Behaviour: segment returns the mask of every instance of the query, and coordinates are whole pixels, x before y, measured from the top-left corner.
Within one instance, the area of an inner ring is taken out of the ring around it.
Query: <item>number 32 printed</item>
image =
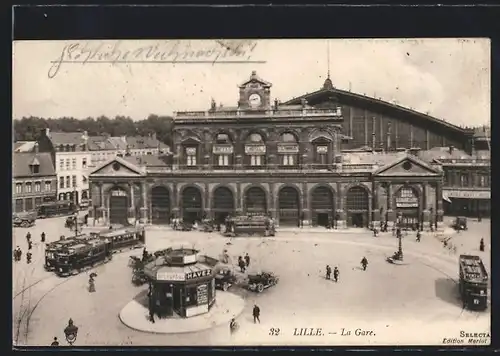
[[[278,336],[280,333],[280,329],[278,328],[270,328],[269,331],[269,335],[272,336]]]

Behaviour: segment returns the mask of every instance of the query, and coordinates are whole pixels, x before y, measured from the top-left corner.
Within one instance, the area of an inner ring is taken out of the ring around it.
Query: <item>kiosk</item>
[[[213,305],[216,299],[215,284],[215,273],[214,266],[201,256],[197,256],[199,251],[192,249],[181,248],[165,250],[163,256],[159,256],[156,260],[145,265],[144,270],[145,275],[149,282],[149,308],[161,318],[174,316],[174,313],[185,318],[207,313]]]

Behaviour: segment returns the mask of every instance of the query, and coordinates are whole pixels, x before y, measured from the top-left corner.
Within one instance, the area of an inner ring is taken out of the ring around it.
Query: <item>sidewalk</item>
[[[236,318],[242,313],[245,306],[245,301],[240,297],[232,293],[217,290],[216,295],[216,301],[209,313],[188,318],[175,317],[164,319],[155,318],[155,323],[149,322],[149,313],[146,307],[142,305],[134,299],[125,306],[121,311],[119,317],[122,323],[128,327],[135,330],[149,333],[164,334],[171,334],[196,332],[212,328],[223,324],[227,324],[229,333],[229,323],[232,318]]]

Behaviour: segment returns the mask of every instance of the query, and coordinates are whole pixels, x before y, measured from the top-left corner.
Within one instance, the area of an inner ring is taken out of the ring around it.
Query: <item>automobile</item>
[[[463,216],[460,216],[456,218],[454,225],[455,230],[467,230],[467,218]]]
[[[13,214],[13,226],[16,227],[30,227],[34,225],[36,220],[36,215],[33,213],[28,212],[26,213],[17,213]]]
[[[237,279],[237,278],[233,272],[229,267],[225,266],[221,266],[215,276],[215,287],[220,290],[227,291],[230,287],[236,283]]]
[[[263,292],[263,290],[276,285],[279,281],[279,277],[277,277],[274,273],[270,272],[260,272],[262,273],[248,275],[248,289],[259,293]]]

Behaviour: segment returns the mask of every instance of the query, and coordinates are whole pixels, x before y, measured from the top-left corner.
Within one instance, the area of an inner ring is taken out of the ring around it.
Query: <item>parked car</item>
[[[215,276],[215,287],[220,290],[227,291],[232,285],[236,283],[237,279],[235,275],[232,270],[227,266],[221,266],[218,272]]]
[[[460,216],[456,218],[454,225],[455,230],[467,230],[467,218],[462,216]]]
[[[36,213],[33,213],[27,212],[25,213],[17,213],[13,214],[13,226],[16,227],[24,227],[26,228],[35,225],[36,217]]]
[[[270,272],[261,272],[261,273],[250,275],[248,275],[248,289],[259,293],[263,292],[263,290],[276,285],[279,281],[279,277],[277,277],[274,273]]]

